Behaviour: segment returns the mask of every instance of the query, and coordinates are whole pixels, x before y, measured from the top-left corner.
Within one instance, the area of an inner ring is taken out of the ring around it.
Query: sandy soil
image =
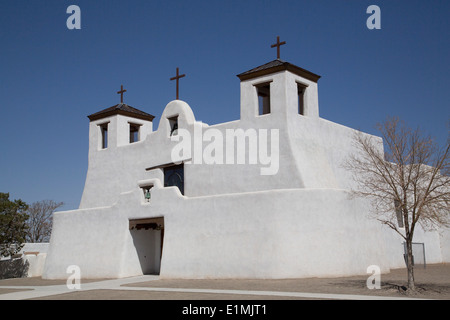
[[[381,289],[368,289],[366,283],[369,275],[338,278],[318,278],[296,279],[272,280],[164,280],[160,280],[134,284],[133,287],[143,286],[148,287],[183,288],[221,289],[244,290],[254,290],[273,291],[294,292],[327,293],[403,297],[410,297],[432,299],[450,299],[450,264],[436,264],[434,265],[428,265],[425,269],[422,267],[415,267],[415,280],[418,292],[414,294],[410,294],[405,291],[407,284],[407,273],[406,269],[397,269],[393,270],[388,274],[381,274]]]

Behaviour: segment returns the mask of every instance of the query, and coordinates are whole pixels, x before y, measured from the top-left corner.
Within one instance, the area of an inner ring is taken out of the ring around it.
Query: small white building
[[[89,166],[79,210],[54,213],[53,231],[43,274],[45,279],[67,278],[67,266],[79,265],[82,278],[117,278],[148,274],[159,274],[161,278],[289,278],[343,276],[366,274],[368,265],[378,265],[384,273],[393,268],[404,267],[402,239],[377,221],[368,218],[369,203],[362,199],[350,199],[348,191],[352,183],[351,175],[340,166],[350,153],[356,152],[351,143],[355,130],[320,118],[318,99],[318,75],[278,59],[238,75],[241,85],[240,120],[209,126],[196,120],[190,105],[180,100],[171,101],[164,110],[156,131],[153,125],[153,116],[122,103],[89,116],[90,121]],[[417,230],[415,241],[425,243],[427,263],[450,262],[449,241],[449,231],[426,233]]]

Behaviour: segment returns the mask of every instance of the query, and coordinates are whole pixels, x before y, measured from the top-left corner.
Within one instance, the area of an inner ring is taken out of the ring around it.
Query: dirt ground
[[[431,299],[450,299],[450,264],[436,264],[432,265],[428,265],[425,269],[421,266],[415,268],[415,283],[418,288],[417,293],[411,295],[405,292],[407,284],[407,273],[406,269],[397,269],[393,270],[388,274],[381,274],[381,289],[367,289],[367,283],[368,275],[338,278],[318,278],[296,279],[268,280],[164,280],[152,281],[135,284],[132,286],[175,288],[193,288],[210,289],[251,290],[293,292],[324,293],[363,295],[389,296],[394,297],[409,297]]]
[[[366,284],[369,274],[360,276],[337,278],[319,278],[297,279],[267,280],[251,280],[239,279],[217,280],[210,279],[198,280],[158,280],[135,283],[126,285],[127,289],[147,287],[156,288],[178,288],[201,289],[262,291],[317,293],[362,295],[368,296],[405,297],[450,300],[450,264],[428,265],[425,270],[422,266],[415,268],[415,278],[418,292],[412,295],[405,292],[407,275],[406,269],[396,269],[387,274],[381,274],[381,289],[368,289]],[[250,295],[219,293],[193,292],[176,292],[125,290],[92,290],[67,293],[38,298],[52,300],[141,300],[145,299],[154,300],[244,300],[301,299],[297,297],[261,295],[254,294]],[[65,284],[65,280],[44,280],[40,278],[23,278],[17,279],[0,280],[0,294],[10,293],[19,290],[28,290],[19,288],[23,286],[44,286]],[[82,283],[95,282],[100,280],[82,280]],[[3,286],[17,286],[17,288],[1,288]]]

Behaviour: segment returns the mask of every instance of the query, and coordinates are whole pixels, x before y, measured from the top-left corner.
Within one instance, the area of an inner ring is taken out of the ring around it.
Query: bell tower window
[[[131,143],[138,142],[140,139],[140,125],[138,124],[129,123],[129,129],[130,127],[129,134],[129,142]]]
[[[404,228],[403,215],[401,206],[401,202],[397,200],[394,200],[395,211],[397,219],[399,229],[400,228]]]
[[[147,186],[142,186],[141,188],[143,192],[144,200],[146,202],[150,202],[152,197],[152,191],[153,185],[145,185]]]
[[[306,86],[301,84],[297,82],[298,103],[298,114],[303,115],[305,115],[305,96]]]
[[[105,123],[100,125],[101,143],[101,149],[107,149],[108,145],[108,123]]]
[[[175,117],[168,118],[169,122],[170,130],[170,136],[176,136],[178,133],[178,116],[173,116]]]
[[[261,115],[270,114],[271,110],[270,101],[270,83],[264,83],[262,84],[256,85],[258,100],[258,114]]]

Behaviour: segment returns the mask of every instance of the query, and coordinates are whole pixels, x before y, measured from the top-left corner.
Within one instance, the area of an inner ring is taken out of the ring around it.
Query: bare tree
[[[413,130],[409,128],[397,118],[388,118],[385,122],[376,126],[382,135],[384,146],[375,137],[359,133],[355,135],[355,145],[359,152],[348,159],[344,166],[352,172],[356,185],[352,191],[354,195],[370,199],[372,204],[372,214],[382,223],[396,231],[404,240],[406,244],[407,258],[408,289],[415,292],[414,273],[412,255],[412,245],[415,228],[418,223],[426,230],[438,227],[448,226],[449,220],[450,191],[449,160],[449,140],[444,148],[439,148],[436,142],[429,136],[424,136],[419,129]]]
[[[62,202],[56,202],[52,200],[44,200],[42,201],[36,202],[29,206],[27,213],[29,217],[27,223],[29,227],[26,239],[28,243],[29,242],[34,243],[49,242],[52,229],[52,216],[56,209],[60,207],[65,204]]]

